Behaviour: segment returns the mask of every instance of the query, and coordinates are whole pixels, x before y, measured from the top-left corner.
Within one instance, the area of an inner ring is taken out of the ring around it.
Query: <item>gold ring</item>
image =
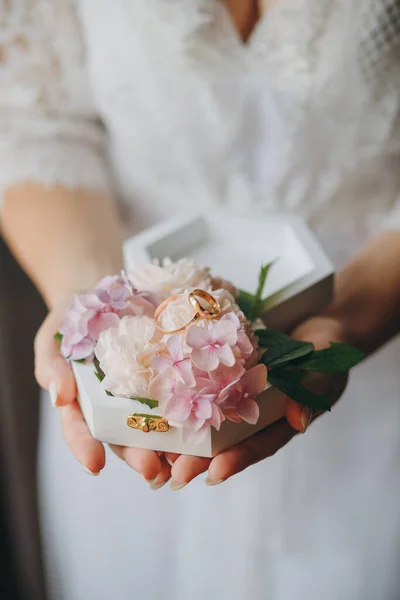
[[[198,314],[203,318],[209,320],[214,320],[219,318],[221,314],[221,307],[218,301],[209,293],[200,289],[196,289],[189,294],[189,301]],[[210,308],[204,308],[196,298],[199,298],[205,301]]]
[[[220,304],[212,295],[205,291],[200,289],[196,289],[188,295],[189,302],[196,312],[192,319],[188,323],[181,327],[173,330],[165,330],[159,323],[159,319],[162,313],[170,303],[185,295],[183,294],[177,294],[163,301],[155,311],[154,318],[157,329],[164,334],[172,334],[184,332],[192,325],[202,318],[209,320],[214,320],[220,317],[222,310]],[[200,303],[197,298],[205,301],[209,308],[204,308]]]
[[[174,330],[166,330],[161,327],[158,322],[159,318],[161,314],[170,303],[185,295],[183,294],[177,294],[169,298],[168,298],[161,303],[156,310],[154,316],[156,326],[159,331],[164,334],[169,334],[180,333],[186,331],[189,327],[200,319],[200,315],[198,311],[191,320],[187,324],[182,327],[178,328]]]

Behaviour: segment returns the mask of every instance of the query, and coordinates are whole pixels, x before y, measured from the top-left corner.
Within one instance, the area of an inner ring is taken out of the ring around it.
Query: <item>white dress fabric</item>
[[[4,2],[0,13],[0,195],[10,186],[26,180],[111,190],[124,207],[128,234],[196,204],[213,207],[218,203],[233,211],[267,218],[270,211],[297,212],[312,224],[338,265],[382,227],[400,227],[400,3],[392,0],[278,0],[261,19],[247,44],[243,44],[225,7],[215,0],[13,0]],[[43,408],[41,455],[41,495],[47,571],[54,600],[158,599],[281,600],[395,600],[400,588],[398,565],[400,530],[400,401],[400,344],[395,341],[355,371],[347,393],[335,410],[276,456],[211,489],[200,479],[180,492],[154,491],[111,454],[107,469],[95,480],[81,471],[62,442],[57,415],[46,398]]]

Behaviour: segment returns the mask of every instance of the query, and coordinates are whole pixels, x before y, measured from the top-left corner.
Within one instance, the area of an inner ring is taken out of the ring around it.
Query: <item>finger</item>
[[[260,461],[273,455],[291,440],[295,433],[291,426],[283,418],[263,430],[255,434],[239,444],[218,455],[211,461],[206,482],[209,485],[215,485],[223,482],[232,476],[242,471],[248,467]]]
[[[330,346],[330,342],[340,342],[344,339],[342,323],[336,319],[328,317],[315,317],[306,321],[300,325],[292,332],[292,336],[294,339],[313,343],[317,350],[323,349]]]
[[[64,407],[60,408],[60,412],[62,423],[63,435],[78,462],[93,474],[98,474],[105,467],[105,451],[103,445],[92,437],[76,400]]]
[[[175,453],[166,452],[165,455],[165,457],[167,461],[170,465],[172,467],[180,455]]]
[[[202,473],[206,472],[212,459],[185,455],[180,455],[175,461],[171,470],[172,478],[171,484],[170,486],[173,491],[178,491],[184,487],[196,477]]]
[[[37,334],[35,340],[35,376],[40,386],[50,392],[53,405],[58,406],[64,406],[73,401],[76,397],[77,391],[74,377],[71,369],[68,363],[60,354],[60,343],[53,337],[58,330],[60,319],[60,315],[56,313],[50,313],[42,325]]]
[[[310,408],[303,406],[291,399],[292,398],[287,397],[286,401],[285,410],[285,414],[287,421],[292,428],[302,433],[305,433],[311,421],[313,412]]]
[[[154,481],[160,473],[162,468],[162,463],[161,459],[156,452],[149,450],[137,448],[133,448],[114,445],[110,445],[110,447],[116,455],[126,462],[129,466],[141,475],[146,481],[150,483]]]
[[[153,490],[157,490],[164,486],[171,478],[171,467],[164,456],[160,456],[161,464],[161,469],[156,477],[150,484],[150,488]]]

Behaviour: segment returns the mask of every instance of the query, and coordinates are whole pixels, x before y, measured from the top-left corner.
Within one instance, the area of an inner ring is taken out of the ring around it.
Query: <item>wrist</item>
[[[334,290],[334,299],[326,314],[336,320],[340,325],[344,341],[371,353],[400,331],[400,233],[391,232],[380,235],[376,238],[352,261],[336,276]]]

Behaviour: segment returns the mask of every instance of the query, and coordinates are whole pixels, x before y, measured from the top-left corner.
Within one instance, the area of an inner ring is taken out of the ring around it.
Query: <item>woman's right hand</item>
[[[35,372],[36,378],[41,387],[49,391],[53,406],[59,408],[61,416],[63,433],[65,439],[78,462],[89,472],[94,475],[98,475],[105,465],[106,457],[103,444],[92,437],[84,418],[77,400],[77,389],[73,373],[68,362],[60,355],[60,344],[54,337],[61,325],[64,313],[65,305],[51,310],[37,333],[35,341]],[[145,480],[149,482],[153,489],[158,489],[171,478],[171,468],[166,459],[153,451],[119,446],[111,446],[112,450],[132,468],[142,475]]]

